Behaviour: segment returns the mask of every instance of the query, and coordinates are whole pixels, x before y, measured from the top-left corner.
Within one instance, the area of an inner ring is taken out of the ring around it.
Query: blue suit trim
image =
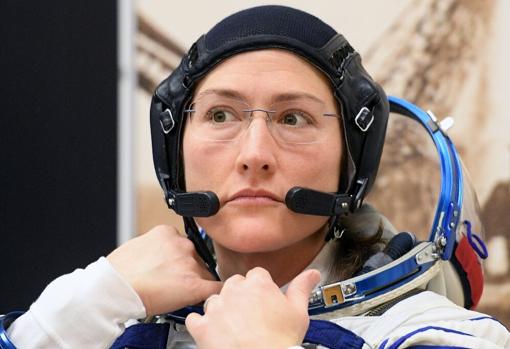
[[[387,348],[390,349],[396,349],[400,347],[405,341],[416,334],[427,331],[432,330],[444,331],[445,332],[453,333],[466,336],[473,337],[471,334],[466,333],[459,331],[441,327],[433,326],[428,326],[416,330],[409,333],[404,336],[400,337],[397,341]],[[385,344],[388,342],[386,341],[385,340],[384,345],[382,348],[385,348]],[[441,349],[441,346],[436,347]],[[444,348],[448,348],[450,347],[446,347]]]
[[[138,324],[128,327],[124,332],[113,344],[110,349],[123,349],[127,348],[132,349],[166,349],[170,325],[169,323],[157,324],[151,323],[149,324]]]
[[[352,332],[332,322],[320,320],[311,320],[304,342],[322,345],[332,349],[361,349],[365,343],[363,339]],[[162,324],[139,324],[128,327],[120,337],[112,345],[111,349],[165,349],[167,344],[170,323]]]
[[[466,347],[450,346],[443,346],[425,345],[418,345],[416,346],[412,346],[407,348],[410,349],[470,349]]]
[[[318,320],[311,320],[309,327],[304,339],[304,343],[308,343],[319,344],[331,349],[361,349],[365,343],[363,339],[352,332],[330,321]]]
[[[486,320],[490,320],[496,322],[502,326],[508,331],[509,331],[509,328],[504,324],[497,319],[493,317],[489,316],[479,316],[481,317],[472,318],[464,321],[473,321]]]

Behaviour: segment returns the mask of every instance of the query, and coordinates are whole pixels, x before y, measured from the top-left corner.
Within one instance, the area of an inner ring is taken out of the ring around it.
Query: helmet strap
[[[220,280],[219,276],[216,270],[216,263],[215,259],[206,244],[206,243],[200,234],[199,230],[193,218],[189,217],[183,217],[184,224],[187,237],[192,241],[198,254],[204,262],[206,266],[210,273],[214,276],[216,280]]]

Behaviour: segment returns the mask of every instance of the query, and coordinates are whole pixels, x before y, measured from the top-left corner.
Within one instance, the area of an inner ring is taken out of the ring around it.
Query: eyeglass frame
[[[271,125],[273,123],[273,119],[270,114],[274,114],[278,112],[277,110],[271,110],[260,108],[254,108],[252,109],[242,109],[238,111],[242,112],[245,116],[248,112],[250,116],[244,119],[249,121],[248,122],[245,130],[249,128],[253,119],[254,119],[253,114],[255,112],[264,112],[266,115],[265,119],[267,124]],[[330,117],[334,117],[341,120],[342,116],[336,113],[321,113],[320,116]],[[248,105],[248,103],[242,100],[234,98],[228,97],[224,97],[242,104]],[[195,109],[188,108],[183,110],[183,113],[189,114],[194,113],[198,110]],[[312,144],[316,142],[296,142],[282,141],[290,144]],[[237,138],[236,137],[226,140],[215,140],[218,141],[233,141]],[[196,102],[192,101],[188,104],[191,108]],[[274,137],[272,130],[270,134]],[[271,131],[272,128],[268,126]]]

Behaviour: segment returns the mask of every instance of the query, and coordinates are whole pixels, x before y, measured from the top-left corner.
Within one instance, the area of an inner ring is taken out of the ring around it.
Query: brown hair
[[[340,217],[339,223],[343,233],[341,238],[332,242],[336,245],[334,251],[334,262],[330,267],[329,279],[328,282],[332,282],[347,279],[353,276],[353,274],[360,270],[365,262],[370,256],[379,251],[384,247],[386,241],[383,235],[385,228],[382,216],[370,205],[365,204],[354,213]]]

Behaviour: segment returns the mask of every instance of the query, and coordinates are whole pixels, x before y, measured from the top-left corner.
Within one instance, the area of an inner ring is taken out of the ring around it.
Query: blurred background
[[[167,209],[153,171],[148,118],[150,98],[156,85],[174,69],[185,52],[198,37],[227,15],[244,8],[273,2],[244,0],[171,2],[160,0],[75,2],[59,1],[41,4],[7,0],[0,5],[1,64],[5,82],[0,85],[2,112],[0,119],[0,247],[4,254],[4,267],[0,277],[0,313],[28,307],[48,282],[59,275],[85,265],[110,251],[119,243],[162,223],[182,226],[179,218]],[[368,70],[390,95],[406,98],[426,110],[432,110],[439,119],[452,115],[456,121],[449,133],[462,157],[478,195],[490,258],[485,262],[486,282],[484,295],[478,309],[493,315],[510,325],[510,143],[510,126],[508,94],[510,90],[510,21],[510,2],[503,0],[412,0],[306,1],[280,2],[313,13],[342,33],[361,54]],[[428,235],[439,187],[439,174],[431,143],[404,122],[392,121],[376,186],[368,199],[390,219],[398,229],[413,231],[425,239]]]

